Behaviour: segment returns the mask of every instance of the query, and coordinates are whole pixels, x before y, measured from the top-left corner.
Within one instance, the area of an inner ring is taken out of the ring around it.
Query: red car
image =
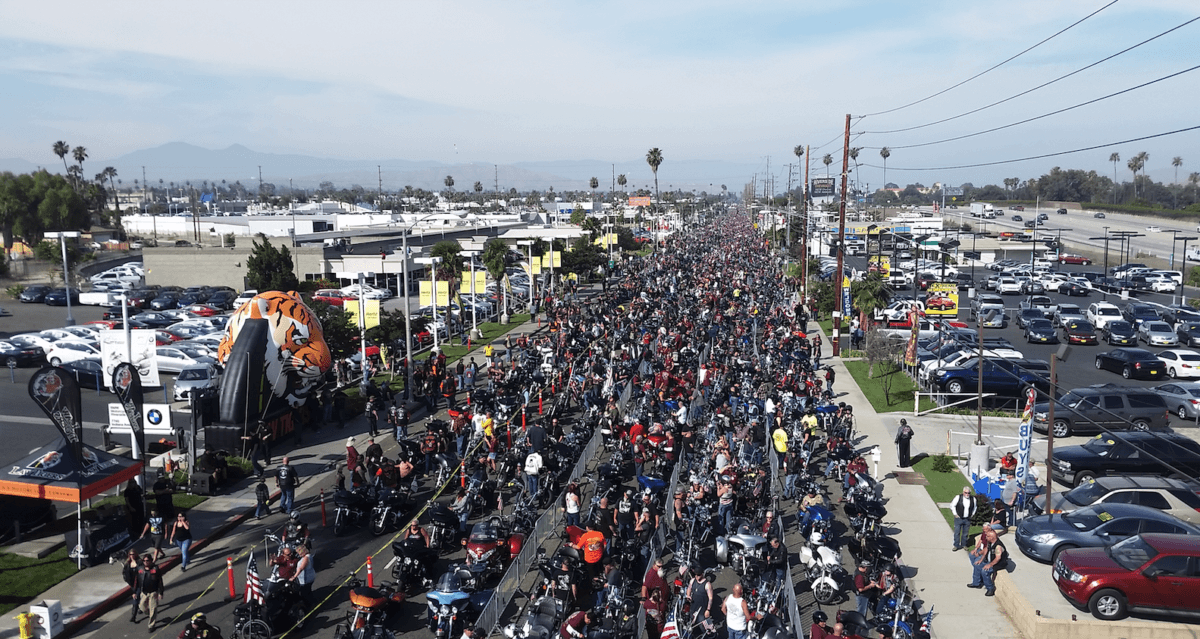
[[[1089,259],[1079,255],[1064,254],[1059,257],[1059,263],[1062,264],[1089,265],[1093,262]]]
[[[956,303],[948,297],[934,297],[926,301],[926,307],[929,309],[952,310],[956,309]]]
[[[1061,551],[1053,569],[1053,578],[1061,593],[1074,605],[1088,610],[1096,617],[1103,620],[1123,619],[1129,612],[1200,617],[1200,561],[1200,536],[1148,533],[1131,537],[1105,548],[1077,548]]]
[[[86,322],[83,326],[91,326],[101,330],[113,330],[122,324],[116,321],[102,320]]]
[[[357,300],[357,297],[347,296],[337,289],[321,289],[314,292],[312,295],[312,301],[322,301],[334,306],[342,307],[347,300]]]
[[[215,307],[204,304],[194,304],[184,307],[183,309],[195,316],[202,317],[210,317],[221,314],[223,311]]]
[[[182,341],[183,337],[175,335],[163,330],[155,330],[156,346],[163,346],[168,345],[176,341]]]

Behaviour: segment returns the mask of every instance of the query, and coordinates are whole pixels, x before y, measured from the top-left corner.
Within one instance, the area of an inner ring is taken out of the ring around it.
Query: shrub
[[[5,289],[5,293],[12,298],[15,299],[25,290],[25,286],[18,284],[16,285],[11,285]]]
[[[955,472],[957,469],[952,459],[947,454],[937,454],[933,458],[931,469],[937,472],[945,473],[950,472]]]

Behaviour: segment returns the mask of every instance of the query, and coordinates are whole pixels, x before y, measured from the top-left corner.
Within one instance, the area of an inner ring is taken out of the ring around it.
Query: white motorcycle
[[[814,525],[806,544],[800,548],[799,558],[816,600],[823,605],[830,605],[837,600],[841,587],[839,582],[844,578],[845,573],[840,552],[824,544],[827,533],[826,526]]]

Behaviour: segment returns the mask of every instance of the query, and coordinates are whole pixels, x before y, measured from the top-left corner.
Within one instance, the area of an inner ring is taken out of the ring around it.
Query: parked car
[[[210,297],[206,303],[208,305],[223,310],[231,310],[233,307],[233,303],[237,296],[235,292],[223,290],[219,290]]]
[[[1102,434],[1079,446],[1056,447],[1054,465],[1051,471],[1055,480],[1070,486],[1075,486],[1098,477],[1114,475],[1146,475],[1171,477],[1181,473],[1193,476],[1200,475],[1200,444],[1185,436],[1175,433],[1126,432]]]
[[[82,387],[97,390],[103,390],[107,388],[103,376],[103,368],[99,357],[78,359],[70,362],[64,362],[60,367],[77,380],[78,384]]]
[[[1014,221],[1019,221],[1017,222],[1023,221],[1023,217],[1019,214],[1015,214],[1011,216],[1011,220]]]
[[[0,362],[11,368],[37,365],[44,361],[45,353],[41,348],[33,345],[23,344],[8,340],[0,340]]]
[[[1099,343],[1096,334],[1095,328],[1089,323],[1085,321],[1070,321],[1064,327],[1064,336],[1066,343],[1071,344],[1094,345]]]
[[[1195,568],[1200,562],[1200,541],[1189,535],[1177,535],[1148,533],[1129,537],[1106,548],[1073,549],[1061,553],[1053,568],[1053,578],[1061,593],[1074,605],[1088,610],[1097,618],[1108,621],[1122,619],[1131,612],[1159,615],[1184,615],[1194,618],[1200,614],[1200,598],[1189,595],[1200,590],[1200,573]]]
[[[1120,373],[1126,379],[1160,379],[1166,376],[1166,366],[1157,357],[1154,353],[1140,348],[1117,348],[1096,356],[1095,365],[1097,369]]]
[[[174,401],[184,401],[188,400],[192,392],[199,389],[217,389],[219,386],[221,374],[218,368],[210,363],[202,363],[193,365],[185,366],[179,373],[175,380],[173,387],[173,393]]]
[[[1090,304],[1085,314],[1087,320],[1099,329],[1104,330],[1110,321],[1119,320],[1122,318],[1121,309],[1115,305],[1105,302],[1099,302]]]
[[[1058,261],[1061,264],[1089,265],[1093,262],[1090,259],[1083,256],[1071,254],[1060,254]]]
[[[1029,308],[1019,310],[1016,315],[1015,322],[1018,327],[1024,329],[1030,320],[1045,319],[1045,315],[1042,310],[1038,309]]]
[[[1056,401],[1053,425],[1054,437],[1065,437],[1075,434],[1097,432],[1104,430],[1166,430],[1170,421],[1165,400],[1157,393],[1149,389],[1111,384],[1099,384],[1070,390]],[[1040,432],[1048,432],[1049,424],[1048,402],[1038,402],[1034,408],[1033,429]]]
[[[170,372],[179,373],[185,368],[189,366],[202,363],[215,364],[215,360],[211,358],[197,358],[190,356],[180,349],[174,348],[170,346],[164,346],[156,348],[156,356],[159,372]]]
[[[84,342],[63,340],[55,343],[53,347],[47,352],[46,357],[51,366],[59,366],[65,362],[70,362],[87,358],[100,358],[100,348]]]
[[[52,290],[50,286],[40,285],[33,285],[25,288],[19,296],[19,300],[23,303],[43,303],[46,295]]]
[[[1090,287],[1087,287],[1074,282],[1066,282],[1058,287],[1058,292],[1065,295],[1074,297],[1076,296],[1085,297],[1090,295],[1091,291]]]
[[[1194,421],[1200,414],[1200,382],[1173,382],[1151,388],[1163,398],[1168,410],[1178,416],[1181,420]]]
[[[233,307],[237,308],[257,295],[258,291],[254,289],[249,289],[244,291],[233,300]]]
[[[1021,294],[1021,285],[1014,277],[1001,277],[996,283],[994,287],[997,292],[1003,295],[1008,294]]]
[[[45,305],[54,306],[66,306],[68,303],[68,297],[71,304],[78,304],[79,296],[79,291],[76,289],[56,288],[45,294],[43,301]]]
[[[1017,526],[1014,537],[1017,546],[1026,556],[1045,563],[1056,562],[1060,553],[1071,548],[1102,548],[1139,534],[1158,533],[1200,536],[1200,528],[1159,510],[1145,506],[1121,503],[1106,503],[1083,508],[1059,515],[1041,515],[1024,518]]]
[[[1034,343],[1057,344],[1059,341],[1053,325],[1049,319],[1033,319],[1027,321],[1025,331],[1025,337],[1028,343]]]
[[[1143,321],[1138,328],[1138,339],[1147,344],[1153,346],[1173,346],[1178,344],[1177,336],[1169,324],[1159,321]]]
[[[1063,215],[1064,215],[1068,214],[1068,210],[1065,208],[1060,208],[1056,210],[1056,214]]]
[[[130,321],[137,321],[148,327],[155,328],[164,328],[173,325],[180,320],[165,314],[157,312],[143,312],[130,317]]]
[[[1082,310],[1078,305],[1072,304],[1059,304],[1054,314],[1054,322],[1056,326],[1063,327],[1073,322],[1087,322]]]
[[[1170,478],[1146,476],[1115,476],[1098,478],[1082,484],[1068,491],[1052,493],[1050,510],[1046,508],[1046,495],[1035,496],[1032,505],[1033,514],[1055,514],[1074,511],[1089,506],[1116,503],[1133,504],[1157,509],[1195,525],[1200,525],[1200,495],[1196,494],[1197,485]]]
[[[157,311],[178,308],[180,305],[180,295],[173,292],[166,292],[151,300],[148,305],[151,309]]]
[[[1134,346],[1137,344],[1137,339],[1136,332],[1132,324],[1124,320],[1108,321],[1105,327],[1106,341],[1109,345]]]
[[[1049,390],[1049,364],[1043,360],[1009,359],[985,359],[982,376],[984,392],[996,393],[1003,395],[1017,395],[1032,385],[1042,391]],[[966,392],[975,392],[980,377],[977,359],[961,366],[943,369],[934,382],[946,393],[959,394]]]
[[[1200,377],[1200,354],[1195,351],[1183,349],[1169,349],[1158,352],[1158,357],[1167,366],[1167,375],[1172,378],[1191,378]]]

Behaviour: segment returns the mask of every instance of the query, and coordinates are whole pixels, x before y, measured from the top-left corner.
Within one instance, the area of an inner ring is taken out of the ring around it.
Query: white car
[[[1153,274],[1162,276],[1174,281],[1175,284],[1182,285],[1183,281],[1183,274],[1181,271],[1157,270],[1152,272]]]
[[[1150,226],[1146,227],[1146,232],[1154,233],[1158,233],[1161,232],[1161,228],[1157,226]]]
[[[102,355],[98,347],[84,342],[62,340],[56,343],[47,353],[47,359],[52,366],[58,366],[63,363],[72,362],[86,358],[98,358]]]
[[[29,346],[41,348],[44,353],[48,353],[53,346],[55,342],[38,333],[25,333],[16,335],[10,337],[9,340],[25,346]]]
[[[1086,320],[1099,330],[1104,329],[1110,321],[1121,321],[1123,318],[1120,308],[1112,304],[1100,302],[1091,304],[1088,308],[1086,315]]]
[[[180,349],[167,346],[156,348],[156,357],[158,368],[160,372],[169,372],[178,373],[185,367],[201,363],[216,363],[210,358],[195,358],[189,355]]]
[[[1193,350],[1175,349],[1168,349],[1158,353],[1158,358],[1166,365],[1168,376],[1175,378],[1200,378],[1200,354]]]
[[[340,289],[341,293],[349,297],[361,297],[365,299],[386,299],[392,296],[390,290],[376,288],[369,285],[362,285],[354,284]]]
[[[1012,277],[1001,277],[995,286],[995,290],[1001,294],[1021,294],[1021,283],[1016,279]]]
[[[907,319],[910,309],[915,307],[921,315],[924,311],[924,305],[921,301],[907,300],[899,300],[891,303],[886,308],[877,310],[875,314],[875,320],[880,321],[884,320],[891,321],[902,321]]]
[[[1174,292],[1178,286],[1173,279],[1164,275],[1149,273],[1144,276],[1152,291],[1155,292]]]
[[[1086,319],[1084,313],[1079,306],[1072,304],[1059,304],[1054,314],[1053,321],[1053,325],[1060,327],[1067,327],[1071,321],[1082,321]]]
[[[233,302],[233,307],[236,309],[253,298],[258,294],[258,290],[251,289],[242,292]]]

